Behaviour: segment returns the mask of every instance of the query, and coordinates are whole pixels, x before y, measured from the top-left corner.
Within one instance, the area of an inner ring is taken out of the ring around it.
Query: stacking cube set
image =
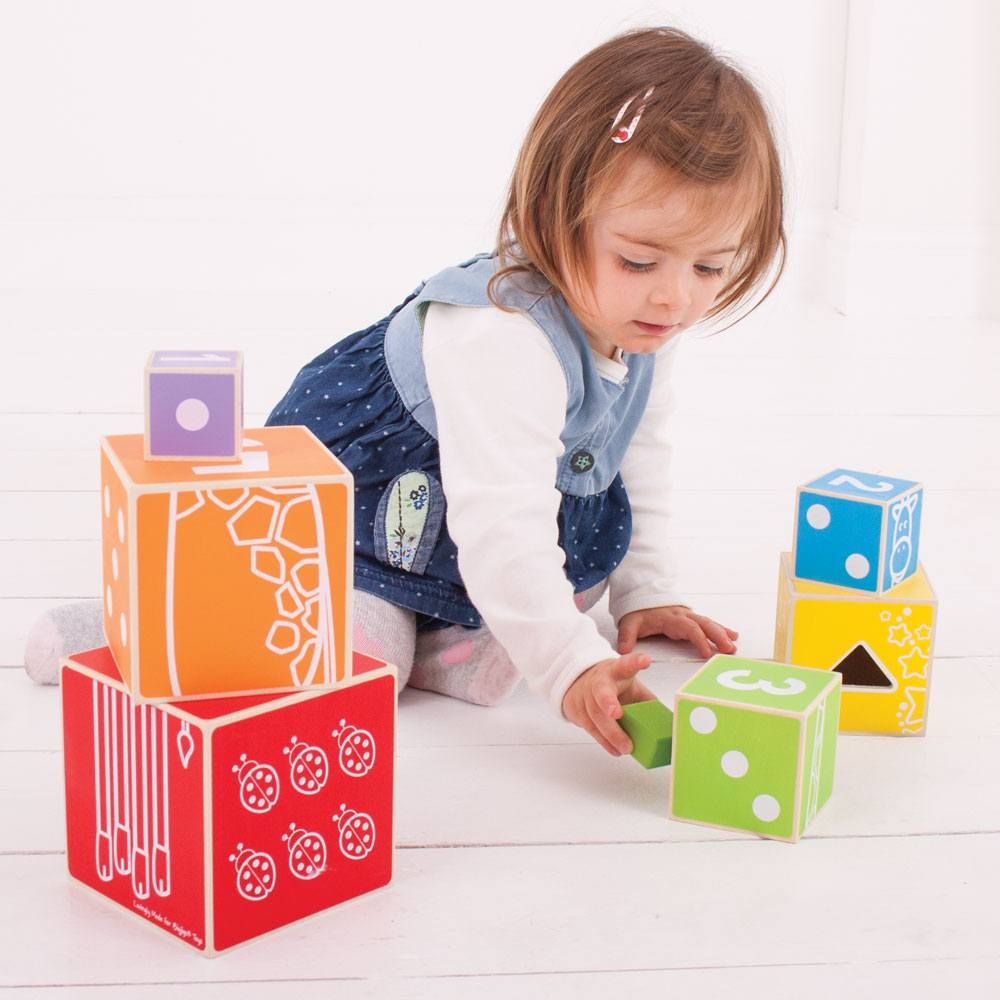
[[[68,867],[73,878],[209,956],[383,886],[392,879],[396,673],[388,664],[351,652],[354,484],[348,471],[305,426],[242,429],[243,367],[240,352],[160,352],[146,364],[146,433],[105,437],[101,443],[102,602],[107,646],[73,655],[62,662]],[[673,765],[669,809],[671,818],[796,842],[832,794],[838,731],[917,735],[925,731],[937,602],[918,557],[923,491],[918,483],[838,468],[798,489],[792,553],[781,554],[774,662],[718,654],[677,691],[673,712],[657,701],[626,706],[622,721],[644,766]]]
[[[242,430],[242,359],[233,352],[208,353],[210,383],[191,383],[191,367],[205,355],[157,352],[147,370],[147,433],[104,438],[101,447],[102,596],[107,647],[70,656],[62,665],[68,860],[71,876],[204,953],[211,955],[389,883],[392,869],[396,669],[351,651],[353,484],[349,473],[304,426]],[[216,380],[230,380],[228,393]]]
[[[797,841],[832,792],[837,731],[918,736],[924,734],[937,602],[918,557],[923,491],[919,483],[838,468],[798,489],[793,552],[781,554],[774,662],[719,655],[712,658],[676,695],[673,719],[661,718],[660,729],[669,747],[656,763],[672,762],[670,817],[722,828],[751,831],[770,838]],[[643,731],[637,750],[654,737]],[[630,718],[624,727],[631,733],[636,725]]]
[[[843,679],[842,731],[918,736],[925,732],[937,602],[918,553],[924,490],[918,483],[839,468],[798,489],[793,552],[781,555],[779,579],[774,657],[790,663],[839,673]]]

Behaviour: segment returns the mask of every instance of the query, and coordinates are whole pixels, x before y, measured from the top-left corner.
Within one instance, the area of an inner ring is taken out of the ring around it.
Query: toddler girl
[[[496,248],[432,275],[380,321],[341,340],[304,367],[269,417],[269,424],[305,424],[345,463],[355,478],[355,648],[398,665],[401,682],[486,705],[500,701],[521,677],[613,755],[630,751],[630,741],[617,724],[622,703],[654,697],[636,678],[650,658],[631,651],[639,638],[658,634],[691,641],[700,656],[733,651],[737,633],[680,603],[667,547],[670,370],[682,330],[744,302],[784,251],[781,174],[775,144],[759,94],[739,72],[680,30],[633,30],[602,44],[571,67],[548,95],[530,127],[515,166]],[[585,613],[607,588],[619,635],[615,651]]]
[[[559,79],[531,124],[515,165],[495,248],[434,274],[376,323],[339,341],[301,370],[267,423],[307,425],[351,471],[355,481],[355,648],[396,664],[403,683],[488,705],[503,699],[521,678],[613,755],[631,751],[630,740],[617,724],[622,704],[654,696],[636,677],[651,660],[633,651],[638,638],[657,635],[689,640],[700,656],[734,651],[737,633],[684,605],[677,592],[666,538],[672,365],[681,333],[701,320],[736,311],[774,274],[766,295],[780,276],[785,252],[780,164],[767,115],[753,84],[705,46],[677,29],[639,29],[624,33],[585,55]],[[36,627],[26,664],[58,644],[64,652],[89,646],[62,639],[57,615]],[[607,590],[618,632],[615,650],[585,613]],[[93,626],[100,629],[100,602],[93,602]]]

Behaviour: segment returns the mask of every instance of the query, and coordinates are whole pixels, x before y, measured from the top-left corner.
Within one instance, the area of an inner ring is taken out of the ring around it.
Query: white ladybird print
[[[240,802],[251,813],[266,813],[277,803],[279,792],[278,774],[272,766],[248,759],[246,754],[240,754],[240,764],[233,764],[232,771],[237,774],[240,785]]]
[[[265,852],[258,852],[245,848],[242,843],[238,843],[234,854],[229,855],[229,861],[235,864],[237,880],[237,890],[242,897],[250,901],[257,901],[267,898],[273,890],[276,882],[276,872],[273,858]]]
[[[368,774],[374,765],[376,752],[375,739],[369,731],[347,724],[342,718],[339,724],[341,728],[333,730],[332,734],[339,742],[339,764],[344,773],[352,777],[362,777]]]
[[[318,747],[305,742],[299,743],[296,736],[292,736],[290,745],[285,747],[283,751],[289,758],[290,776],[292,787],[302,794],[311,795],[316,794],[325,786],[329,772],[329,764],[325,751]]]
[[[374,848],[376,831],[373,819],[369,814],[349,809],[342,802],[339,813],[333,816],[333,821],[338,824],[340,833],[339,847],[344,856],[351,860],[360,860],[366,858]]]
[[[297,827],[291,822],[289,832],[282,835],[282,840],[286,842],[289,854],[288,863],[292,875],[303,880],[310,880],[319,876],[326,869],[327,849],[325,841],[321,834]]]

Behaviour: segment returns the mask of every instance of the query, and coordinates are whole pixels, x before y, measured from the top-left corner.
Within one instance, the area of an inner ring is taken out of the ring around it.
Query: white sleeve
[[[632,537],[627,554],[610,577],[609,609],[616,624],[629,612],[646,608],[684,603],[676,588],[675,561],[669,545],[671,476],[670,467],[671,447],[670,418],[675,408],[671,384],[671,376],[678,340],[658,351],[650,396],[644,414],[622,461],[621,473],[632,511]]]
[[[426,312],[423,347],[426,375],[437,418],[442,481],[447,500],[446,525],[457,547],[459,570],[471,600],[532,689],[542,694],[561,717],[563,694],[578,675],[598,661],[617,655],[591,618],[578,609],[564,569],[565,554],[558,544],[558,514],[562,497],[555,485],[557,463],[564,450],[560,437],[565,420],[568,392],[562,365],[541,329],[524,314],[510,314],[493,307],[469,307],[432,303]]]

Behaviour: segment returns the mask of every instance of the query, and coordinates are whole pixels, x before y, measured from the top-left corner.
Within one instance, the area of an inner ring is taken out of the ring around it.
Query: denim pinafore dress
[[[350,469],[355,481],[355,587],[417,612],[419,630],[457,624],[478,628],[483,621],[469,598],[458,570],[457,551],[446,526],[447,499],[442,489],[435,411],[427,384],[422,355],[423,320],[430,302],[492,308],[486,293],[487,282],[501,264],[495,255],[483,253],[426,279],[383,319],[340,340],[302,368],[267,420],[268,425],[304,424]],[[559,543],[565,554],[565,573],[578,593],[607,578],[627,552],[631,533],[631,511],[618,468],[648,401],[655,362],[654,354],[624,354],[629,375],[620,383],[601,376],[586,335],[563,298],[541,277],[516,274],[493,286],[498,300],[527,314],[544,332],[559,360],[567,380],[568,402],[555,484],[562,496],[558,517]]]

